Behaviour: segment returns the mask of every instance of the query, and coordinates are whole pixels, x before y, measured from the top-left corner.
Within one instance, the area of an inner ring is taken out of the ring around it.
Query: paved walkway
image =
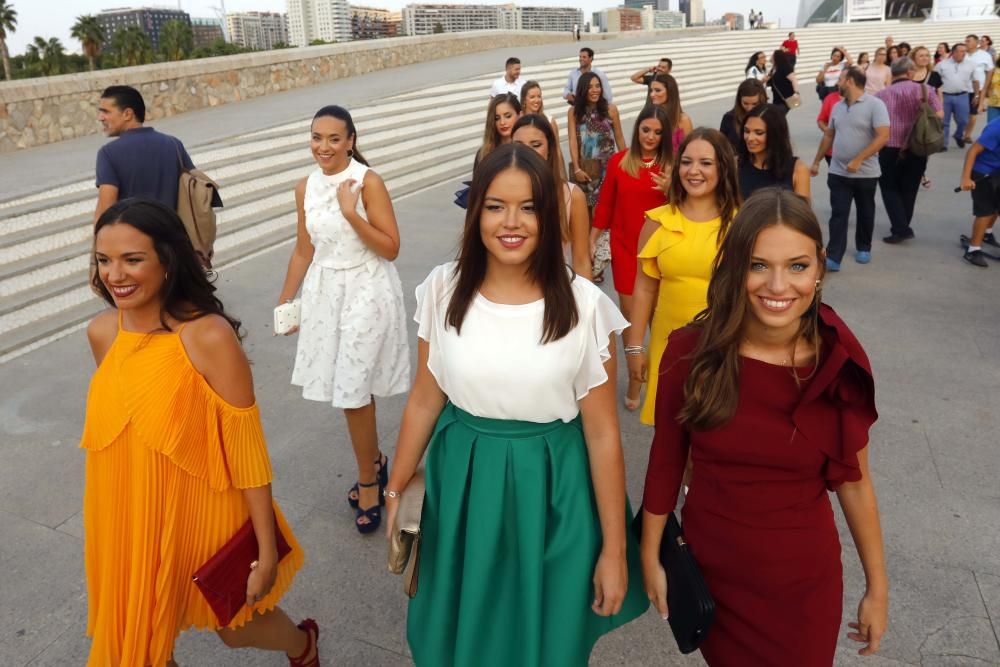
[[[837,665],[1000,665],[1000,455],[995,398],[1000,392],[1000,313],[995,306],[1000,280],[1000,262],[983,271],[962,263],[956,237],[969,229],[970,196],[952,193],[963,155],[954,149],[931,160],[932,191],[919,194],[915,242],[891,248],[876,240],[871,265],[856,265],[848,254],[842,273],[829,277],[824,296],[853,327],[873,360],[880,418],[872,433],[872,467],[881,507],[892,588],[890,626],[880,657],[861,660],[846,639],[841,642]],[[228,269],[220,277],[221,297],[243,320],[275,473],[275,493],[307,552],[307,563],[284,604],[293,617],[314,616],[321,622],[324,665],[406,666],[405,601],[399,578],[386,573],[384,540],[358,537],[343,496],[353,480],[353,462],[343,416],[320,404],[305,402],[288,383],[296,341],[270,336],[271,309],[284,276],[287,246]],[[82,332],[0,366],[0,570],[0,665],[64,666],[84,663],[87,650],[80,511],[84,456],[77,446],[92,363]],[[450,200],[456,184],[446,184],[395,202],[404,246],[397,264],[412,313],[413,288],[432,267],[451,257],[463,219]],[[679,657],[662,623],[650,613],[599,642],[591,664],[640,666],[701,664],[699,657]],[[184,667],[280,665],[281,656],[225,650],[213,635],[186,633],[178,640],[176,658]],[[629,491],[634,503],[639,497],[651,431],[626,412],[622,416]],[[813,121],[819,104],[809,96],[789,117],[798,154],[810,159],[819,138]],[[862,592],[863,580],[848,532],[842,526],[845,572],[845,626]],[[379,403],[379,423],[385,449],[391,453],[405,398],[399,397]],[[715,103],[687,108],[696,124],[716,125],[727,104]],[[824,176],[813,180],[815,209],[824,224],[830,212]],[[261,119],[260,126],[289,118],[288,107]],[[68,157],[84,154],[82,147],[62,144],[37,151],[65,149]],[[887,218],[879,206],[877,237],[888,232]],[[10,174],[9,156],[3,157],[0,169]]]

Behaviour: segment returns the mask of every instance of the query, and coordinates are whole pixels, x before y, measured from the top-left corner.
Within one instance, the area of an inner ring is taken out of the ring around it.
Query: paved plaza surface
[[[828,276],[823,294],[858,335],[873,363],[880,419],[872,430],[871,461],[881,508],[891,586],[889,630],[878,657],[861,659],[846,638],[840,642],[837,665],[1000,666],[1000,425],[995,408],[1000,389],[1000,261],[984,271],[963,263],[957,235],[969,232],[970,195],[953,193],[963,156],[955,147],[930,161],[931,190],[919,193],[914,242],[890,247],[877,240],[888,232],[888,221],[879,203],[872,264],[857,265],[850,248],[840,273]],[[306,552],[307,561],[282,605],[293,618],[312,616],[320,622],[324,665],[402,666],[410,664],[405,636],[406,601],[400,578],[386,572],[384,538],[358,536],[344,497],[354,479],[355,467],[342,414],[323,404],[304,401],[289,383],[296,339],[271,337],[271,311],[283,280],[289,244],[223,269],[218,282],[226,308],[242,319],[275,474],[274,492]],[[81,515],[84,455],[78,448],[86,390],[93,366],[84,333],[79,332],[0,366],[0,667],[84,665],[88,648]],[[432,267],[453,257],[463,213],[451,203],[457,180],[394,201],[403,240],[398,266],[410,314],[414,309],[413,289]],[[227,125],[226,110],[232,110],[242,130],[253,128],[254,102],[260,102],[258,128],[301,116],[331,100],[320,87],[179,117],[159,125],[196,145]],[[679,656],[664,623],[652,612],[600,640],[592,656],[592,665],[697,665],[701,658]],[[183,667],[283,665],[281,655],[225,649],[212,633],[186,633],[177,641],[176,659]],[[6,187],[18,164],[53,166],[62,149],[70,169],[86,170],[101,140],[91,138],[0,157],[0,179]],[[639,424],[636,414],[621,412],[630,498],[638,506],[651,430]],[[797,154],[810,161],[818,142],[816,96],[805,95],[803,107],[788,114]],[[844,634],[865,585],[850,537],[841,521],[845,572]],[[379,401],[378,417],[383,449],[391,456],[405,396]],[[480,54],[427,65],[447,66],[457,77],[497,69]],[[716,126],[729,101],[686,107],[696,125]],[[824,174],[813,180],[814,207],[825,228],[830,210]],[[539,57],[560,57],[576,51],[576,44],[539,47]],[[358,81],[358,103],[375,95],[370,75]],[[302,106],[275,107],[279,96]],[[349,92],[352,80],[330,84]]]

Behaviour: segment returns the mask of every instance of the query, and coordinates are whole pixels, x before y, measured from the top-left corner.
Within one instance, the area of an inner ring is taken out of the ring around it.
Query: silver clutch
[[[291,329],[300,326],[301,302],[298,298],[293,301],[281,304],[274,309],[274,332],[279,335],[286,335]]]

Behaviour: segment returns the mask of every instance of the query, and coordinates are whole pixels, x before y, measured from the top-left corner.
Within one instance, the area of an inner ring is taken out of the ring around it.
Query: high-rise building
[[[188,25],[192,24],[190,16],[187,12],[175,9],[145,7],[143,8],[124,8],[104,10],[97,15],[97,20],[104,30],[108,45],[112,42],[114,34],[120,29],[127,26],[137,26],[145,32],[149,38],[154,52],[160,50],[160,31],[165,24],[171,21],[179,21]]]
[[[744,16],[742,13],[728,12],[722,16],[722,23],[730,30],[744,30]]]
[[[193,44],[194,48],[210,47],[218,41],[226,39],[225,37],[220,20],[216,18],[192,17],[191,22],[193,34]]]
[[[679,8],[686,18],[687,25],[692,26],[705,24],[705,13],[703,0],[679,0]]]
[[[287,16],[281,13],[251,11],[253,12],[231,13],[226,15],[227,23],[231,42],[247,48],[258,50],[271,50],[277,45],[288,45],[290,41]]]
[[[290,43],[296,46],[306,46],[314,40],[322,40],[326,42],[345,42],[351,40],[351,14],[346,0],[287,0],[287,18]]]
[[[444,32],[457,32],[475,30],[510,30],[571,31],[574,25],[583,26],[583,14],[580,9],[568,7],[519,7],[512,4],[499,5],[410,4],[403,8],[402,14],[403,26],[407,35],[423,35]]]
[[[356,40],[365,39],[372,39],[397,36],[400,32],[401,12],[391,12],[387,9],[383,9],[352,5],[350,7],[351,16],[352,38]]]
[[[616,32],[637,31],[642,29],[642,19],[640,10],[623,7],[604,10],[604,24],[607,32]]]
[[[655,9],[653,5],[646,4],[641,11],[641,20],[642,30],[683,29],[686,25],[686,19],[683,13],[676,11],[661,10]]]
[[[625,0],[624,7],[642,10],[646,5],[652,5],[654,10],[661,11],[670,11],[670,0]]]

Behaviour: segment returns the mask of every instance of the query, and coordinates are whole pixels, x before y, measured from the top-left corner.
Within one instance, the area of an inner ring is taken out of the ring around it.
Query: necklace
[[[792,356],[794,353],[794,346],[793,349],[792,354],[783,353],[783,355],[779,361],[773,361],[767,357],[769,355],[760,355],[760,350],[756,348],[749,338],[745,336],[744,339],[744,348],[750,348],[746,351],[756,351],[759,356],[754,357],[763,362],[787,367],[791,364]]]
[[[642,164],[644,168],[649,168],[653,167],[656,163],[656,156],[647,160],[640,158]]]

